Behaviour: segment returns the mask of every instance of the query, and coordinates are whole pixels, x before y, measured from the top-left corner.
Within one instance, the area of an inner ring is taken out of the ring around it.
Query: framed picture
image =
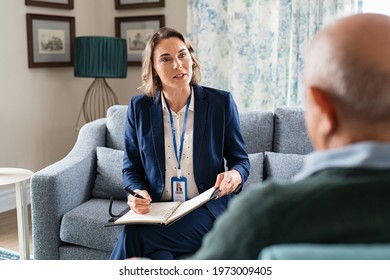
[[[145,48],[147,42],[155,32],[157,32],[159,28],[165,25],[165,15],[155,15],[153,16],[147,16],[125,17],[115,17],[115,28],[116,36],[126,39],[127,43],[128,66],[141,66],[142,57],[142,53]]]
[[[53,8],[68,9],[73,9],[73,0],[25,0],[25,4],[29,6],[37,6]]]
[[[56,16],[33,14],[27,14],[27,32],[28,54],[28,62],[29,68],[40,67],[58,67],[73,66],[73,50],[75,34],[75,21],[74,17]]]
[[[143,8],[160,7],[164,7],[165,3],[165,0],[115,0],[115,8],[118,9],[134,9]]]

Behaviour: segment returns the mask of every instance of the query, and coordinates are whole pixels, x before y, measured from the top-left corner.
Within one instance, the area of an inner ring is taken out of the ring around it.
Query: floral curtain
[[[362,0],[188,0],[187,13],[187,36],[193,44],[197,55],[203,66],[203,77],[201,84],[231,91],[240,111],[263,110],[272,110],[278,106],[287,105],[291,106],[303,104],[304,94],[304,88],[301,75],[303,64],[303,53],[306,44],[326,21],[333,17],[361,11],[362,5]]]

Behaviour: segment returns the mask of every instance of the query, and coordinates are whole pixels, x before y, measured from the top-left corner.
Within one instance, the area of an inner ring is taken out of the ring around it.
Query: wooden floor
[[[18,240],[17,224],[16,209],[1,213],[0,214],[0,247],[1,247],[16,251],[19,251]],[[30,254],[33,255],[32,237],[31,224],[31,210],[29,207],[29,219],[30,227],[29,231],[30,237]]]

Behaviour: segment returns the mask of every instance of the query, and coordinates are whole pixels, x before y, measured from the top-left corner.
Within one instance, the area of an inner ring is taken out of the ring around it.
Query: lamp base
[[[104,78],[95,78],[95,79],[88,89],[85,96],[79,116],[77,121],[76,128],[78,124],[82,110],[86,123],[97,119],[106,117],[107,110],[110,106],[118,104],[118,100],[113,90],[108,84]]]

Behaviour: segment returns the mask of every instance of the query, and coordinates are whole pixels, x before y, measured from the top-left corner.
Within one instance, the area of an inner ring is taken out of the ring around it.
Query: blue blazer
[[[240,173],[243,184],[249,175],[250,165],[248,156],[241,132],[238,111],[235,103],[230,93],[216,89],[194,85],[194,117],[193,140],[193,165],[195,182],[200,193],[214,186],[218,174],[225,171],[225,158],[227,168],[236,170]],[[161,93],[154,100],[144,94],[133,97],[129,103],[127,114],[125,130],[125,142],[123,168],[123,175],[125,188],[147,190],[153,201],[160,201],[165,185],[165,157],[163,116],[161,98]],[[225,210],[232,195],[228,195],[219,199],[208,202],[206,205],[215,218]]]

